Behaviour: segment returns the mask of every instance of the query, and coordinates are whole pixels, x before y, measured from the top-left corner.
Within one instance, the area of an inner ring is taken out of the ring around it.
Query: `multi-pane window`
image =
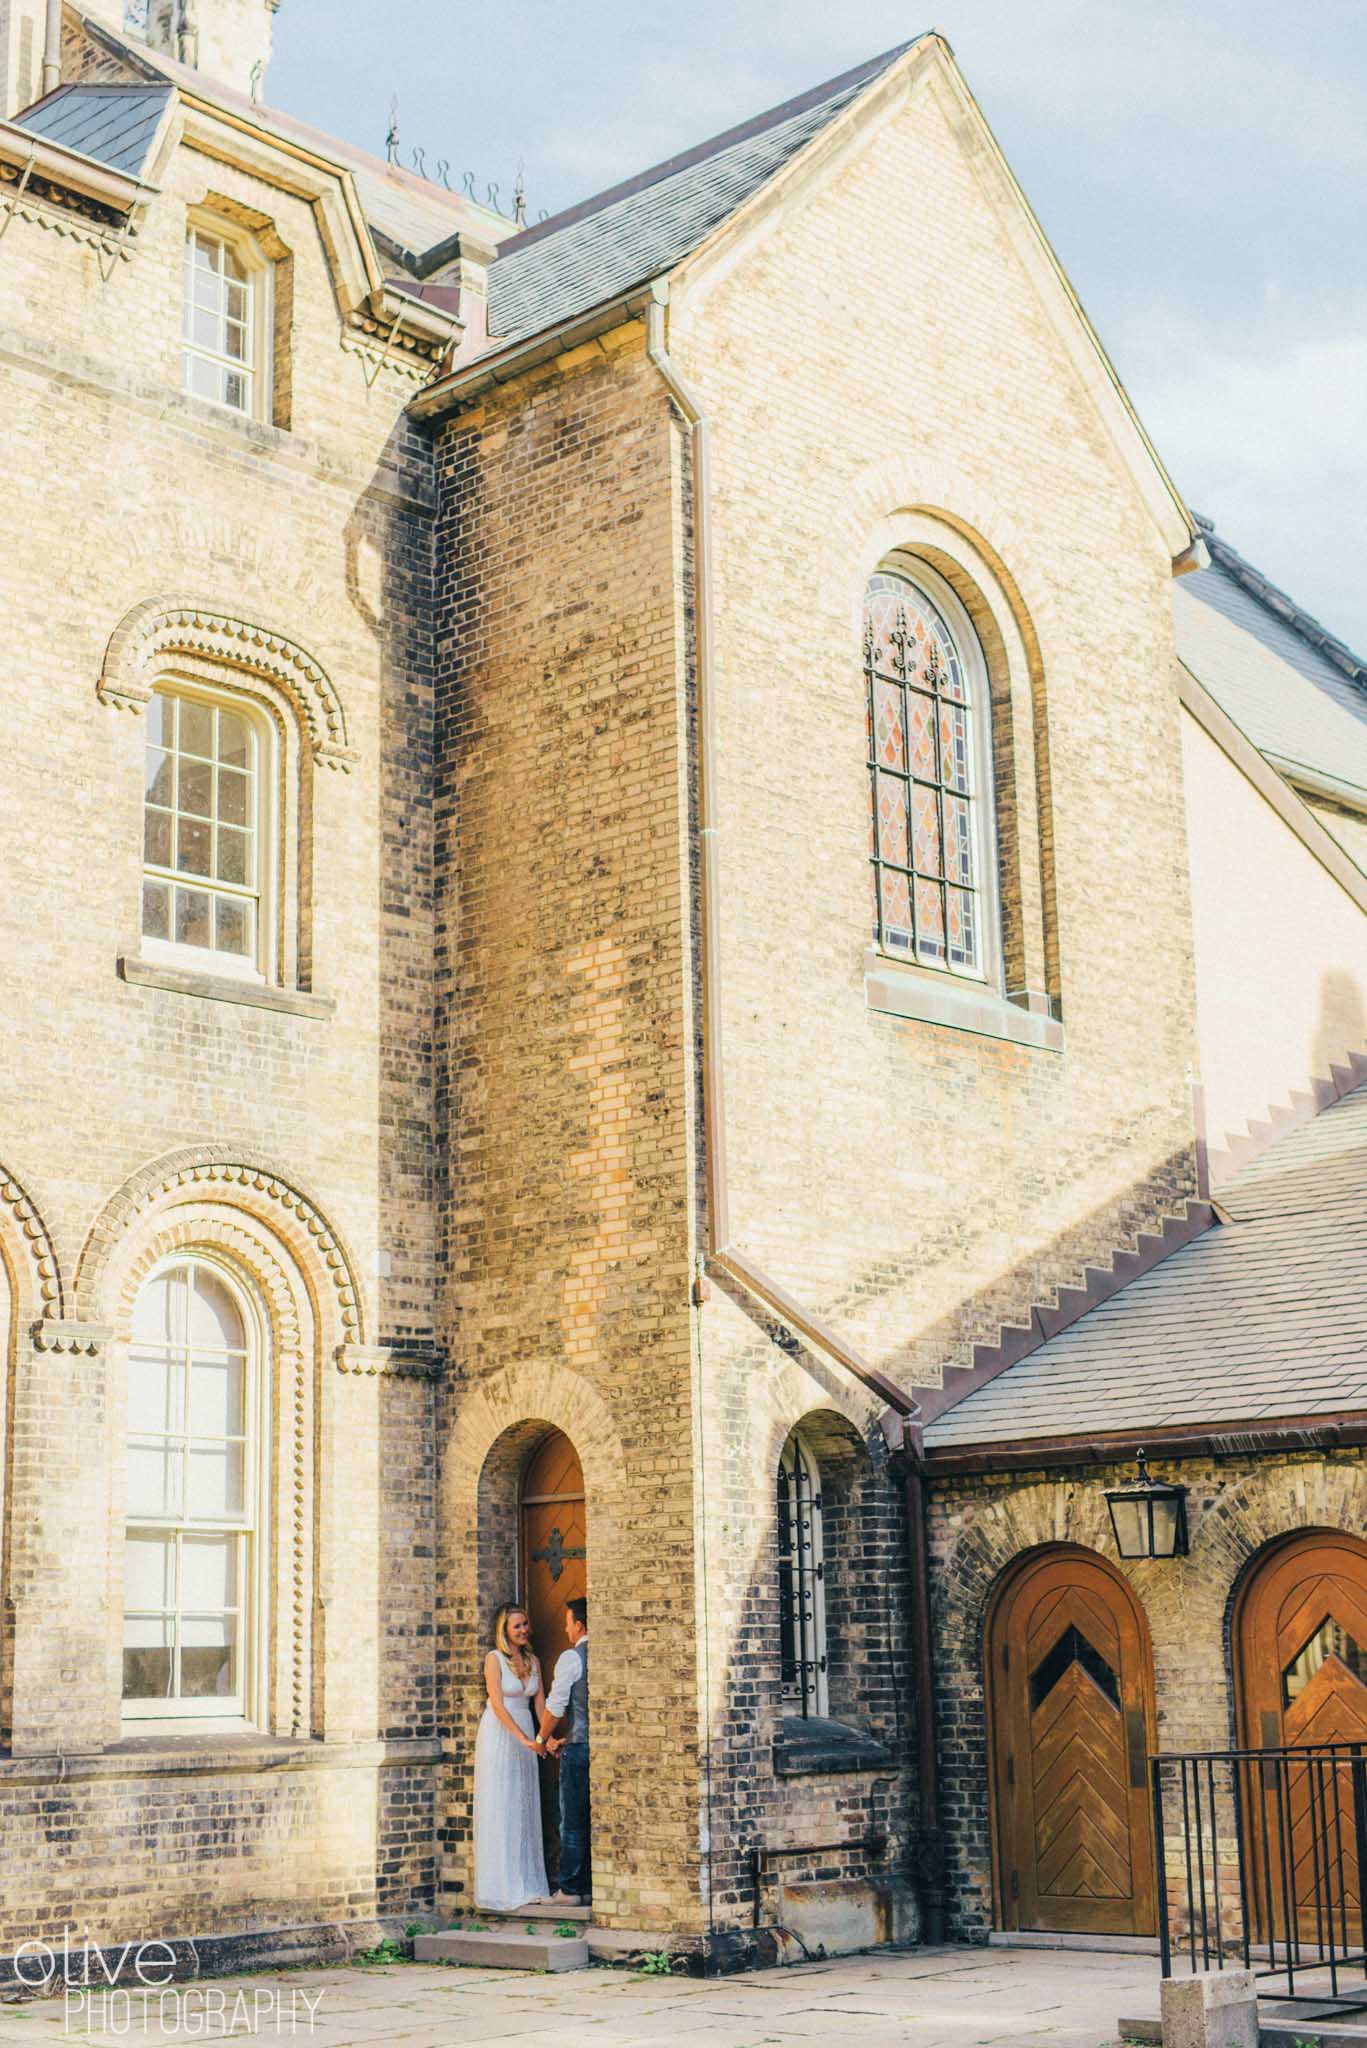
[[[883,950],[930,967],[976,977],[985,973],[984,829],[982,705],[975,701],[975,674],[941,610],[909,577],[882,569],[868,583],[864,607],[864,656],[871,807],[871,856],[874,939]]]
[[[191,224],[186,239],[183,310],[182,382],[184,390],[242,413],[253,414],[258,410],[256,384],[259,373],[257,281],[232,243]]]
[[[218,956],[220,964],[255,967],[259,949],[261,744],[255,721],[233,706],[167,690],[157,690],[149,703],[145,765],[143,938]]]
[[[804,1718],[826,1712],[826,1665],[821,1493],[816,1461],[800,1436],[792,1435],[785,1446],[779,1468],[777,1496],[780,1631],[780,1673],[783,1698],[798,1706]]]
[[[238,1293],[217,1266],[189,1257],[152,1275],[137,1300],[129,1362],[123,1695],[128,1715],[244,1715],[256,1545],[256,1421],[261,1371],[252,1318]]]

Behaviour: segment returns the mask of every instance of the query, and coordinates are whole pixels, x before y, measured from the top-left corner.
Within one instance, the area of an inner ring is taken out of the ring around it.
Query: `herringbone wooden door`
[[[1332,1744],[1367,1744],[1367,1544],[1342,1532],[1308,1532],[1270,1553],[1248,1583],[1236,1612],[1235,1631],[1241,1738],[1248,1748],[1295,1748]],[[1292,1870],[1284,1893],[1277,1853],[1275,1820],[1269,1830],[1269,1867],[1277,1871],[1271,1889],[1271,1930],[1284,1940],[1288,1916],[1296,1920],[1302,1941],[1322,1940],[1325,1911],[1357,1933],[1362,1924],[1356,1802],[1364,1798],[1361,1777],[1345,1764],[1314,1769],[1292,1763],[1276,1777],[1269,1768],[1262,1797],[1249,1797],[1257,1933],[1265,1939],[1270,1929],[1261,1831],[1279,1796],[1290,1824]]]
[[[1049,1551],[1029,1561],[1005,1587],[990,1617],[988,1654],[992,1708],[994,1789],[1002,1924],[1008,1928],[1108,1934],[1153,1934],[1155,1927],[1153,1862],[1146,1790],[1146,1758],[1152,1725],[1152,1681],[1147,1629],[1126,1584],[1099,1556],[1074,1549]]]

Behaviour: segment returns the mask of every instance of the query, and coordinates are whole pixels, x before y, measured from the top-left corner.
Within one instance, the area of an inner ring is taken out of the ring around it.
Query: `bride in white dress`
[[[529,1617],[521,1607],[503,1606],[494,1620],[494,1644],[483,1664],[489,1701],[480,1720],[475,1749],[474,1812],[475,1902],[482,1909],[511,1912],[548,1894],[542,1839],[538,1757],[546,1752],[537,1732],[545,1699],[540,1664],[531,1649]]]

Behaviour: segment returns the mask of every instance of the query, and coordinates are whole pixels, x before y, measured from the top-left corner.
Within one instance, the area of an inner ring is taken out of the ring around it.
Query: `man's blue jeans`
[[[566,1746],[559,1757],[560,1841],[559,1888],[565,1892],[587,1897],[591,1891],[590,1846],[589,1745],[585,1742]]]

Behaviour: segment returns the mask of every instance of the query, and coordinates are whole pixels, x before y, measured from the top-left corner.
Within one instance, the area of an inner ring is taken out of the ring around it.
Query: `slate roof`
[[[1211,568],[1179,579],[1174,587],[1174,617],[1179,656],[1253,744],[1280,763],[1289,762],[1360,788],[1367,805],[1367,666],[1261,575],[1201,520],[1213,557]]]
[[[85,28],[140,74],[167,85],[62,88],[66,91],[101,91],[127,95],[179,85],[196,97],[248,118],[262,128],[301,143],[329,161],[345,167],[353,175],[363,212],[372,227],[398,251],[417,256],[477,224],[483,233],[513,233],[513,222],[466,194],[377,157],[273,108],[258,103],[161,51],[123,37],[107,22],[82,12]],[[19,118],[26,125],[35,109]]]
[[[526,231],[503,246],[489,279],[490,331],[504,342],[515,342],[557,326],[671,269],[838,115],[867,86],[912,46],[909,42]]]
[[[14,118],[16,126],[132,178],[142,178],[173,91],[170,85],[133,86],[72,84],[61,87]]]
[[[931,1423],[926,1432],[927,1449],[1014,1443],[1034,1437],[1080,1436],[1324,1414],[1367,1406],[1367,1085],[1270,1146],[1220,1191],[1231,1222],[1213,1227]]]

